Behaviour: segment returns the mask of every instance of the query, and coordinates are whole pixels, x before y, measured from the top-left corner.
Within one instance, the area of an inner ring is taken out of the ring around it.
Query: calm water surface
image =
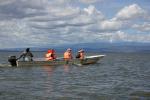
[[[98,64],[89,65],[85,66],[64,66],[66,65],[58,66],[44,66],[36,67],[38,66],[30,67],[25,67],[19,68],[15,67],[11,67],[7,65],[7,57],[13,54],[18,56],[20,53],[12,52],[0,52],[0,100],[150,100],[150,54],[143,53],[139,54],[135,53],[106,53],[107,56],[101,60]],[[43,52],[33,52],[36,57],[43,57]]]

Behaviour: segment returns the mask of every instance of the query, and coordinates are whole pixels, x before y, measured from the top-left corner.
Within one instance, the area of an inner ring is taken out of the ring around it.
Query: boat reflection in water
[[[51,77],[52,74],[54,69],[54,66],[42,66],[45,72],[47,72],[49,77]]]
[[[64,72],[69,72],[69,65],[65,65],[63,66],[64,68]]]
[[[42,66],[43,69],[46,74],[45,78],[46,76],[46,82],[45,80],[43,84],[44,84],[43,88],[44,87],[43,91],[44,89],[43,93],[44,91],[43,95],[44,93],[44,98],[43,99],[47,98],[48,97],[50,96],[48,95],[52,95],[52,91],[54,90],[53,87],[54,89],[52,78],[53,72],[55,68],[54,66]],[[43,82],[43,81],[42,80],[42,82]],[[46,88],[45,89],[45,87],[46,87]]]

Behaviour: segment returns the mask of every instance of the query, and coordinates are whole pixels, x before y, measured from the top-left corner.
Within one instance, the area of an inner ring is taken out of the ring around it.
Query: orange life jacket
[[[48,60],[53,60],[55,58],[52,57],[52,53],[46,53],[45,55],[45,59]]]
[[[69,59],[67,60],[72,59],[72,55],[71,52],[66,51],[64,54],[64,59]]]

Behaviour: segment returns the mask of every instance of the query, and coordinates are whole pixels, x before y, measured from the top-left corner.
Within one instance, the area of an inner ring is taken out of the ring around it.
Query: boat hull
[[[93,64],[97,63],[100,59],[104,57],[104,55],[99,55],[95,56],[91,56],[87,57],[86,58],[82,60],[78,59],[74,59],[69,61],[66,61],[62,59],[58,59],[50,61],[16,61],[17,65],[17,67],[28,66],[51,66],[64,65],[68,64],[69,65],[84,65]]]

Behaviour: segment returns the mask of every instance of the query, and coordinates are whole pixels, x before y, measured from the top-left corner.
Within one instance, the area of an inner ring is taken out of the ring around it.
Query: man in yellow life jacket
[[[68,61],[72,59],[73,58],[72,55],[72,50],[69,48],[65,51],[64,56],[64,60],[67,61],[68,64]]]
[[[52,60],[56,59],[55,51],[53,49],[49,49],[45,55],[45,58],[48,62],[48,60]]]
[[[82,60],[83,60],[85,56],[83,48],[82,50],[81,48],[78,52],[78,53],[76,57],[77,58],[81,59]]]

